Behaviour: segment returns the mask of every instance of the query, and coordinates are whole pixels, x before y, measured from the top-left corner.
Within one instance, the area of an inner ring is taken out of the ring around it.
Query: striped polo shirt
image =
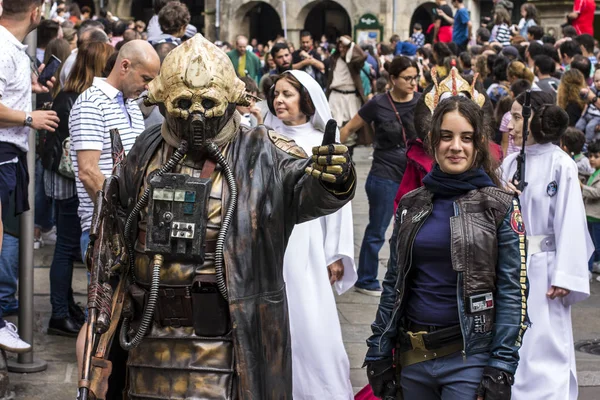
[[[80,95],[75,102],[70,113],[69,122],[69,129],[71,137],[71,156],[76,179],[77,194],[79,199],[79,207],[78,212],[81,222],[82,232],[90,229],[94,206],[78,175],[77,151],[86,150],[100,150],[99,169],[106,176],[111,176],[113,164],[111,150],[110,129],[118,129],[126,155],[132,147],[138,135],[142,133],[145,128],[143,116],[136,102],[130,99],[122,103],[122,93],[101,78],[94,78],[93,85]]]

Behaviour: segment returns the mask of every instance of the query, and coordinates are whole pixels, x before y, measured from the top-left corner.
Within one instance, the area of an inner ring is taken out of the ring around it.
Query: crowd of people
[[[358,395],[383,397],[402,392],[405,398],[457,400],[470,392],[479,399],[578,398],[569,306],[588,297],[593,274],[600,271],[600,50],[593,34],[594,1],[576,0],[559,34],[544,31],[534,3],[522,4],[519,24],[512,24],[512,2],[501,0],[477,31],[462,0],[437,0],[431,26],[413,25],[410,37],[392,36],[388,42],[356,43],[351,36],[316,40],[309,31],[301,31],[298,46],[281,35],[264,44],[240,34],[231,41],[208,42],[191,24],[189,8],[179,1],[156,0],[150,21],[129,21],[60,0],[45,10],[39,0],[0,0],[0,37],[6,48],[0,55],[0,188],[2,219],[0,234],[0,348],[14,352],[30,351],[13,324],[1,318],[17,312],[18,216],[35,201],[34,248],[55,244],[50,276],[52,313],[47,334],[76,337],[77,363],[83,367],[88,315],[72,296],[73,263],[94,264],[93,213],[106,178],[119,172],[130,202],[120,206],[133,217],[133,233],[124,233],[125,241],[137,238],[128,251],[132,267],[130,329],[118,342],[129,351],[127,362],[114,369],[109,393],[119,393],[126,384],[131,396],[242,398],[244,390],[259,396],[346,399],[354,397],[331,284],[341,294],[351,288],[362,294],[381,297],[365,362],[370,385]],[[149,232],[157,218],[144,194],[159,179],[149,173],[156,169],[215,182],[206,193],[202,253],[190,259],[180,243],[164,260],[148,249],[161,238]],[[370,216],[355,266],[351,204],[357,180],[349,160],[356,145],[372,146],[372,164],[365,184]],[[163,264],[164,293],[189,285],[188,294],[159,295],[149,331],[144,317],[153,289],[152,268]],[[164,337],[174,333],[172,352],[190,352],[205,364],[176,364],[150,357],[164,350]],[[199,326],[195,293],[199,286],[219,297],[207,326]],[[159,375],[171,367],[172,380],[198,373],[206,385],[189,390],[163,384]],[[394,225],[386,278],[378,281],[379,255],[391,220]],[[28,199],[26,153],[36,151],[35,199]],[[217,368],[201,350],[215,341],[204,336],[219,337]],[[28,57],[23,39],[37,28],[36,57]],[[39,78],[57,59],[60,65],[46,81]],[[37,147],[30,150],[27,139],[32,128],[37,132]],[[244,215],[224,196],[239,196]],[[138,328],[145,339],[126,341]],[[221,236],[233,219],[233,237]],[[434,362],[437,357],[447,360],[440,371]],[[217,145],[221,158],[211,152],[209,142]],[[180,306],[160,305],[174,297]],[[224,258],[228,273],[220,284]],[[236,174],[237,187],[229,179],[228,171]],[[37,94],[35,110],[31,106],[31,93]],[[322,142],[331,133],[336,144]]]

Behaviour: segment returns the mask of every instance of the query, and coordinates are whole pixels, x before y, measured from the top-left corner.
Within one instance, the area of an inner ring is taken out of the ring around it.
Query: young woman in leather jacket
[[[465,399],[508,400],[519,358],[518,353],[528,322],[526,307],[528,286],[525,263],[525,233],[518,198],[503,190],[493,169],[488,147],[487,129],[482,122],[482,112],[478,105],[465,97],[455,96],[443,101],[436,107],[426,145],[436,161],[434,168],[423,180],[424,186],[409,193],[403,197],[396,212],[391,252],[379,307],[372,327],[373,335],[367,340],[368,350],[365,361],[369,381],[376,396],[387,399],[452,400]]]

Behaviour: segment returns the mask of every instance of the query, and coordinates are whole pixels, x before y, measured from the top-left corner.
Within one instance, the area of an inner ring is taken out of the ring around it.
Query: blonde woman
[[[512,61],[509,65],[507,69],[507,74],[508,82],[511,84],[520,79],[527,80],[532,85],[534,81],[534,75],[532,71],[523,63],[519,61]]]
[[[586,105],[586,102],[580,96],[581,89],[588,88],[583,74],[579,70],[571,69],[563,74],[558,88],[557,97],[557,102],[560,107],[566,111],[569,117],[569,126],[574,127],[581,116]]]

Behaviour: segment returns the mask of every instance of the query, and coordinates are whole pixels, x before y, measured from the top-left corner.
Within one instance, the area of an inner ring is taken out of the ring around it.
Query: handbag
[[[59,163],[58,169],[58,173],[63,176],[70,179],[75,179],[75,175],[70,154],[71,142],[70,135],[62,143],[62,151]]]

